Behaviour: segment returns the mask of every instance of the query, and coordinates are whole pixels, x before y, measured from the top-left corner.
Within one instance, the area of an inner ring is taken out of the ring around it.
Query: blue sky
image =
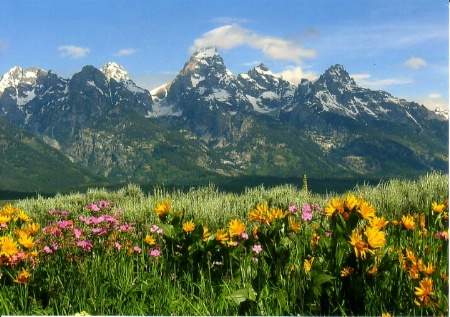
[[[0,76],[16,65],[26,68],[35,66],[52,71],[67,79],[87,64],[99,68],[111,60],[123,66],[138,85],[148,89],[154,88],[173,79],[195,49],[205,46],[216,46],[228,69],[236,75],[248,71],[262,61],[274,72],[297,84],[301,78],[315,79],[333,64],[342,64],[359,85],[369,88],[385,90],[396,96],[421,103],[431,108],[438,106],[448,108],[449,72],[449,8],[447,0],[371,0],[229,0],[225,1],[203,0],[95,0],[0,0]]]

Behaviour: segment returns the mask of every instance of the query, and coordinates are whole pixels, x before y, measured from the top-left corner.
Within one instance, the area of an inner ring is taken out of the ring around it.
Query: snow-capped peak
[[[4,90],[9,87],[17,87],[20,83],[31,84],[35,83],[39,73],[44,72],[42,69],[36,67],[25,69],[25,70],[18,66],[12,68],[0,78],[0,95],[3,94]]]
[[[261,64],[254,68],[256,72],[257,72],[263,75],[268,75],[276,77],[280,77],[276,75],[271,71],[269,69],[265,64],[261,63]]]
[[[118,82],[122,81],[126,81],[130,80],[130,78],[127,72],[124,67],[121,66],[114,62],[109,62],[100,69],[100,70],[108,79],[109,80],[113,79]]]
[[[200,49],[196,51],[193,55],[194,58],[198,59],[202,59],[212,57],[219,55],[215,47],[209,47],[208,48]]]

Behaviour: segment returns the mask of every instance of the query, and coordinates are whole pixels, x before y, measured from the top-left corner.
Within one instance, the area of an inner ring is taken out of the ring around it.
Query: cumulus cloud
[[[280,73],[277,74],[280,75],[286,80],[293,84],[299,84],[301,81],[301,79],[307,79],[311,81],[317,79],[319,76],[315,73],[310,71],[306,72],[304,72],[300,66],[296,66],[298,67],[292,67],[285,70]]]
[[[418,69],[427,65],[427,63],[424,59],[416,57],[412,57],[405,61],[404,65],[409,68],[414,69]]]
[[[372,76],[369,74],[352,74],[351,77],[361,86],[376,90],[383,89],[387,86],[396,85],[400,85],[412,83],[414,81],[410,78],[394,78],[376,79],[372,79]]]
[[[125,48],[127,49],[122,49],[112,55],[116,56],[126,56],[135,54],[137,51],[136,49],[130,48]]]
[[[59,46],[57,50],[61,52],[60,56],[63,57],[69,57],[74,59],[78,59],[83,57],[87,55],[90,51],[90,49],[89,48],[85,48],[72,45],[67,45],[63,46]]]
[[[191,53],[199,49],[209,47],[213,47],[224,50],[229,50],[241,46],[247,46],[263,52],[268,58],[293,62],[299,66],[303,58],[314,58],[316,54],[315,50],[302,48],[298,43],[277,37],[267,36],[258,34],[249,29],[244,28],[237,24],[228,24],[230,25],[221,26],[203,34],[201,38],[196,39],[190,49]]]
[[[420,98],[419,98],[415,101],[419,103],[420,104],[422,104],[431,110],[435,110],[437,108],[446,109],[444,110],[449,110],[449,102],[448,98],[445,97],[440,94],[436,93],[433,94],[430,94],[424,97]]]

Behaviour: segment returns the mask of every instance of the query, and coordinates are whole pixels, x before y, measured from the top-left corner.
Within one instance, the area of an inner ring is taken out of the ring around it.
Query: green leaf
[[[247,300],[256,301],[256,297],[257,293],[253,290],[253,288],[249,286],[247,288],[236,291],[228,296],[226,298],[230,299],[237,305]]]
[[[167,236],[168,238],[175,239],[176,235],[176,231],[173,225],[167,224],[160,224],[159,227],[164,230],[163,231],[164,236]]]

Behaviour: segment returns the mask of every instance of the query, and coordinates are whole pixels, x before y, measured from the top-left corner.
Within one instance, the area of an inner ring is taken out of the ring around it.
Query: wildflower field
[[[223,193],[213,186],[190,189],[186,192],[167,190],[157,187],[150,193],[143,193],[139,186],[129,185],[119,190],[92,189],[85,192],[46,198],[28,199],[0,206],[0,315],[72,315],[79,314],[102,315],[351,315],[390,316],[448,315],[448,175],[433,173],[414,181],[389,180],[375,186],[361,185],[346,193],[319,195],[291,185],[249,188],[241,194]]]

